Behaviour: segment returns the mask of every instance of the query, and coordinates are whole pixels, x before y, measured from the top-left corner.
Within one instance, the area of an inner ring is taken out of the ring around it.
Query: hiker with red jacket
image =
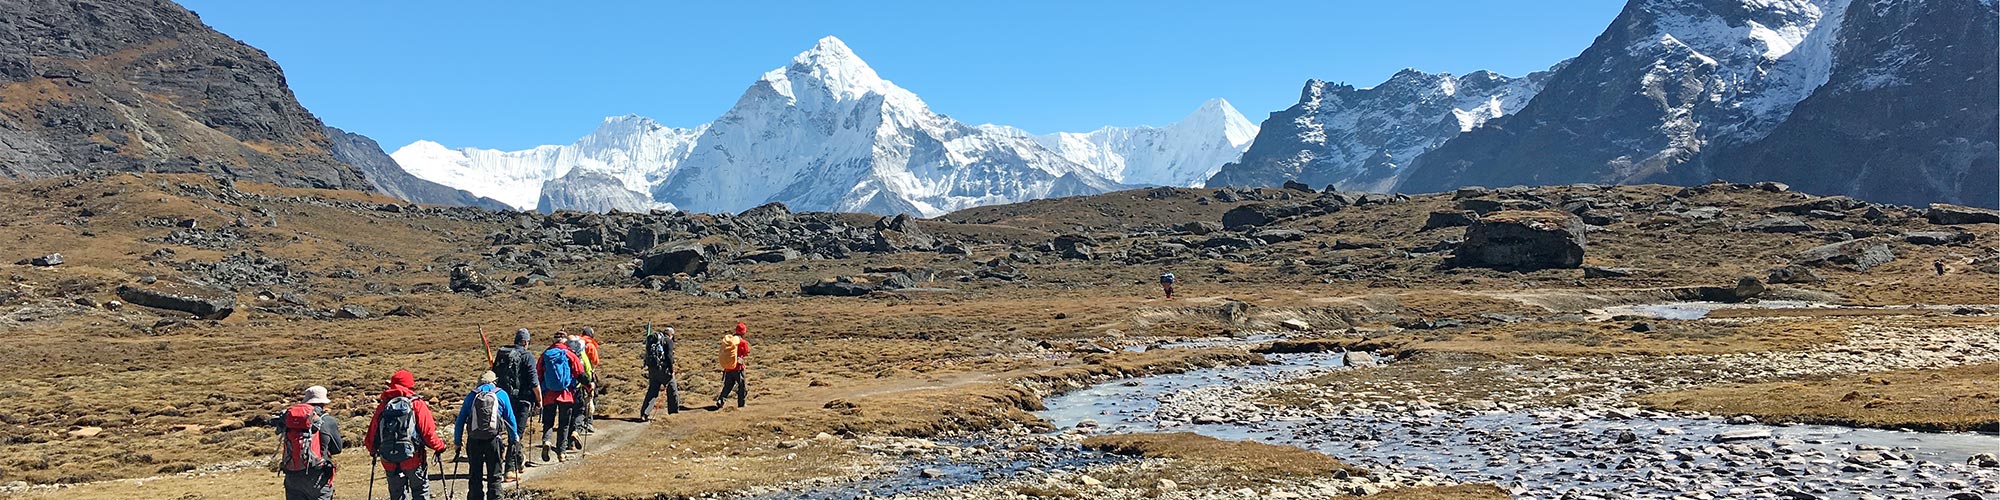
[[[734,332],[724,336],[720,360],[723,374],[722,391],[718,394],[714,408],[720,410],[733,390],[735,391],[738,409],[744,407],[747,396],[747,383],[745,377],[749,347],[747,340],[747,326],[740,321],[735,327]]]
[[[284,474],[283,482],[286,500],[332,500],[334,493],[332,481],[336,469],[331,457],[340,453],[345,444],[339,431],[337,420],[323,409],[329,402],[326,387],[313,386],[306,389],[303,401],[289,408],[274,419],[277,431],[281,438],[279,468]]]
[[[558,331],[551,346],[541,354],[536,366],[537,378],[540,384],[541,423],[544,429],[542,439],[542,458],[544,462],[562,459],[574,438],[576,414],[580,398],[576,392],[587,385],[587,374],[584,363],[570,348],[567,342],[567,333]],[[556,437],[552,447],[550,440],[550,432]]]
[[[382,462],[390,492],[389,500],[430,500],[426,463],[427,452],[442,453],[447,446],[436,434],[436,421],[428,403],[414,391],[414,375],[406,370],[397,370],[389,380],[389,385],[378,398],[378,404],[368,428],[365,443],[371,457]]]

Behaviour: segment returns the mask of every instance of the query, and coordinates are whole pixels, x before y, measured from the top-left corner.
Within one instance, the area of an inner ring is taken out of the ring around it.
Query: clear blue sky
[[[640,114],[684,128],[708,122],[723,113],[761,73],[784,65],[823,35],[839,36],[884,77],[918,94],[935,110],[971,124],[1000,123],[1038,132],[1085,131],[1106,125],[1165,125],[1214,97],[1226,98],[1254,122],[1291,105],[1308,77],[1370,87],[1404,67],[1461,74],[1482,68],[1518,76],[1576,55],[1605,28],[1623,4],[1620,0],[1167,1],[845,2],[821,1],[608,1],[568,2],[180,0],[213,27],[264,50],[282,65],[301,102],[329,124],[374,137],[389,151],[420,138],[455,147],[519,148],[572,142],[609,115]]]

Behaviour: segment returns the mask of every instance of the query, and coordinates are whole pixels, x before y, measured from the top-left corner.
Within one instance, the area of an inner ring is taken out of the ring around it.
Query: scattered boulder
[[[1795,217],[1787,216],[1769,216],[1745,227],[1746,230],[1771,233],[1799,233],[1818,229]]]
[[[1766,282],[1776,284],[1797,284],[1821,282],[1825,280],[1809,267],[1800,265],[1789,265],[1784,267],[1772,269],[1767,273]]]
[[[1343,354],[1343,360],[1346,366],[1353,367],[1375,367],[1380,366],[1379,362],[1370,353],[1363,351],[1349,351]]]
[[[700,245],[688,242],[671,245],[664,249],[643,258],[640,265],[635,271],[635,277],[660,276],[671,276],[676,274],[699,275],[706,273],[710,265],[709,254]]]
[[[1912,244],[1923,245],[1946,245],[1972,242],[1975,238],[1972,233],[1953,231],[1921,231],[1905,233],[1903,237],[1904,241]]]
[[[1815,211],[1836,212],[1843,212],[1865,206],[1867,203],[1845,196],[1834,196],[1815,199],[1801,203],[1776,207],[1771,211],[1802,215]]]
[[[482,293],[496,289],[498,287],[484,277],[483,274],[466,265],[461,264],[453,267],[449,276],[448,288],[454,293]]]
[[[1582,265],[1585,249],[1585,239],[1580,220],[1568,213],[1548,211],[1505,211],[1482,217],[1468,226],[1464,242],[1455,247],[1447,264],[1456,267],[1475,267],[1527,271],[1555,268],[1577,268]]]
[[[1305,239],[1306,235],[1301,231],[1282,229],[1261,229],[1250,234],[1249,236],[1266,244],[1271,244],[1283,242],[1298,241]]]
[[[420,317],[429,315],[429,311],[420,306],[412,305],[399,305],[384,314],[388,316],[413,317]]]
[[[1312,325],[1304,321],[1297,319],[1288,319],[1279,322],[1280,326],[1297,331],[1312,331]]]
[[[1308,193],[1312,193],[1316,192],[1311,186],[1294,180],[1286,180],[1282,186],[1284,189]]]
[[[1430,213],[1421,229],[1427,230],[1451,227],[1462,227],[1470,225],[1477,217],[1477,212],[1458,210],[1441,210]]]
[[[636,254],[647,252],[659,244],[663,237],[669,234],[667,229],[652,225],[640,225],[631,228],[626,231],[623,248],[626,252]]]
[[[1194,235],[1205,235],[1224,229],[1221,225],[1213,222],[1199,221],[1191,221],[1174,226],[1174,230]]]
[[[776,263],[799,259],[802,256],[797,251],[790,248],[779,247],[780,248],[763,251],[746,255],[740,258],[744,260],[767,263]]]
[[[141,306],[189,313],[201,319],[216,320],[223,319],[234,313],[236,301],[233,295],[227,292],[171,283],[156,283],[150,286],[122,285],[114,292],[126,302]]]
[[[340,306],[334,313],[334,317],[340,319],[366,319],[373,316],[372,312],[363,306],[350,304]]]
[[[792,220],[792,213],[783,202],[771,202],[743,211],[736,215],[736,220],[741,223],[750,225],[765,226]]]
[[[899,214],[893,217],[885,217],[877,221],[875,225],[876,232],[872,243],[875,251],[882,252],[913,251],[934,251],[937,245],[937,240],[920,229],[908,214]]]
[[[1979,453],[1968,458],[1966,464],[1974,467],[1983,468],[2000,468],[2000,457],[1996,457],[1995,453]]]
[[[1695,287],[1693,291],[1696,299],[1706,301],[1731,303],[1744,301],[1759,296],[1767,290],[1764,284],[1754,277],[1744,276],[1739,279],[1734,287]]]
[[[1752,187],[1763,191],[1774,193],[1781,193],[1790,191],[1790,186],[1784,183],[1772,181],[1758,182],[1753,184]]]
[[[1896,256],[1887,243],[1876,239],[1858,239],[1817,246],[1799,253],[1794,259],[1794,263],[1812,266],[1824,266],[1835,265],[1844,266],[1856,271],[1865,271],[1893,260]]]
[[[2000,211],[1989,209],[1969,207],[1938,203],[1933,203],[1924,213],[1924,217],[1933,224],[1948,225],[1958,225],[1988,223],[2000,223]]]
[[[879,289],[878,286],[849,277],[839,277],[801,285],[801,293],[805,295],[818,296],[832,296],[853,297],[862,296]]]
[[[38,267],[50,267],[60,265],[65,262],[64,256],[60,253],[53,253],[48,255],[22,260],[20,264]]]
[[[1266,225],[1288,217],[1294,216],[1305,212],[1304,206],[1295,204],[1252,203],[1233,208],[1224,214],[1221,221],[1224,228],[1231,230],[1240,230],[1246,228]]]
[[[1623,267],[1610,268],[1595,266],[1582,266],[1584,278],[1591,279],[1623,278],[1630,277],[1639,271],[1638,269]]]

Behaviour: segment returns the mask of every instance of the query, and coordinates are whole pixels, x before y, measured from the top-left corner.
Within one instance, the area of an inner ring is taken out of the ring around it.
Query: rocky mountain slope
[[[509,206],[496,200],[477,196],[463,190],[454,189],[410,175],[371,138],[329,126],[324,131],[331,143],[331,152],[336,159],[361,169],[375,191],[408,201],[419,203],[480,207],[495,210],[507,210]]]
[[[286,85],[284,74],[264,53],[207,27],[195,14],[173,3],[132,0],[71,1],[61,0],[0,0],[0,177],[27,178],[94,170],[214,173],[284,185],[366,190],[372,187],[361,170],[334,158],[320,122],[300,105]]]
[[[1316,186],[1331,185],[1350,190],[1386,191],[1408,171],[1404,168],[1419,155],[1494,118],[1517,111],[1539,92],[1551,72],[1538,72],[1517,79],[1482,70],[1462,76],[1405,69],[1376,87],[1361,89],[1348,85],[1311,79],[1302,91],[1299,104],[1271,114],[1241,160],[1223,167],[1205,182],[1210,186],[1277,186],[1290,179]]]
[[[1995,205],[1995,98],[1995,6],[1976,0],[1885,2],[1822,0],[1777,2],[1658,0],[1633,0],[1589,49],[1550,78],[1545,89],[1517,113],[1458,137],[1417,159],[1397,191],[1428,192],[1464,185],[1552,184],[1590,182],[1694,184],[1717,178],[1744,181],[1776,180],[1879,201],[1917,204],[1940,201]]]
[[[1017,135],[1028,136],[1066,158],[1090,168],[1111,180],[1130,185],[1153,185],[1199,187],[1223,165],[1237,159],[1250,145],[1259,129],[1224,99],[1212,99],[1181,120],[1165,127],[1106,127],[1087,133],[1062,132],[1038,135],[1007,127],[997,128]]]

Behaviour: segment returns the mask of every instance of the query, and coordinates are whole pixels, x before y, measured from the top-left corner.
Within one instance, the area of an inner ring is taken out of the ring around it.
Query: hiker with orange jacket
[[[725,334],[720,359],[723,376],[722,389],[716,400],[715,408],[720,410],[733,390],[735,391],[738,409],[744,407],[747,396],[747,384],[744,373],[747,366],[747,358],[749,354],[749,344],[747,340],[747,326],[740,322],[736,325],[733,333]]]
[[[427,453],[442,453],[446,448],[446,443],[437,436],[434,416],[428,403],[414,391],[414,375],[406,370],[397,370],[389,380],[389,385],[378,398],[378,405],[371,419],[364,443],[371,457],[380,460],[386,473],[391,500],[430,500],[430,496],[426,465]]]
[[[566,332],[559,331],[555,335],[554,342],[539,356],[535,371],[541,387],[540,400],[542,409],[541,420],[544,429],[542,439],[542,460],[546,462],[562,458],[574,438],[576,413],[580,399],[576,392],[586,386],[588,377],[583,361],[570,348]],[[554,432],[553,447],[550,436]]]

